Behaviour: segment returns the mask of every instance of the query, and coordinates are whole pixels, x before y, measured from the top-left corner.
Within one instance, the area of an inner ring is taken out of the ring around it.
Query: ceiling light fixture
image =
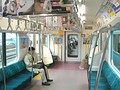
[[[86,8],[85,5],[86,4],[82,4],[80,8],[80,14],[81,16],[85,15]]]

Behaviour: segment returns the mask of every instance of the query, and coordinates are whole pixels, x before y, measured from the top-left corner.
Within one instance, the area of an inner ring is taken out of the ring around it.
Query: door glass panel
[[[68,43],[67,41],[68,45],[67,43],[68,47],[68,52],[67,50],[68,54],[68,57],[78,57],[78,35],[76,34],[69,34],[67,40],[68,38]]]

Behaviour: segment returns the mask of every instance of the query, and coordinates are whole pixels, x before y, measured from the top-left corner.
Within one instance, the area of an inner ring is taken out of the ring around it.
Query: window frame
[[[112,68],[114,68],[115,71],[120,74],[120,70],[114,65],[113,53],[114,49],[114,35],[116,34],[120,34],[120,30],[118,28],[117,30],[113,30],[111,33],[110,42],[109,46],[110,54],[110,59],[109,57],[110,61],[110,64]],[[120,53],[119,52],[119,54],[120,54]]]
[[[18,53],[18,49],[19,47],[17,41],[18,43],[18,33],[11,32],[14,33],[16,38],[15,39],[15,44],[16,50],[15,48],[16,57],[13,58],[17,58],[15,60],[8,62],[7,61],[6,57],[7,59],[7,42],[6,44],[7,38],[7,33],[11,33],[9,32],[1,32],[1,34],[2,40],[1,38],[2,42],[2,48],[5,50],[2,50],[2,54],[0,54],[4,56],[2,57],[3,59],[4,66],[6,66],[14,63],[18,61],[18,55],[19,57]],[[0,69],[2,66],[2,60],[1,62]],[[4,43],[3,44],[3,42],[4,42]],[[4,47],[3,48],[3,46],[4,46]]]

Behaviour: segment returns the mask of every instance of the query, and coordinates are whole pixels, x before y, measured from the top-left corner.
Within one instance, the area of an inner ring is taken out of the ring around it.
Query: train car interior
[[[120,90],[120,39],[120,0],[0,0],[0,90]],[[27,55],[30,57],[29,59]]]

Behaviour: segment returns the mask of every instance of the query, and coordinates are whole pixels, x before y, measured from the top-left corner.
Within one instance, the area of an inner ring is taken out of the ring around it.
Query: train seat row
[[[120,88],[120,78],[119,77],[115,72],[105,60],[103,63],[102,70],[99,82],[98,86],[98,90],[119,90]],[[95,81],[97,74],[98,73],[93,71],[91,74],[90,83],[90,90],[94,90],[95,85]]]
[[[4,72],[5,70],[4,75],[1,68],[0,71],[0,90],[4,90],[5,86],[4,85],[4,77],[5,75],[6,83],[6,90],[22,90],[23,87],[31,81],[32,75],[33,73],[29,71],[26,69],[26,64],[25,66],[24,60],[20,60],[22,61],[19,61],[13,64],[9,65],[4,68]]]

